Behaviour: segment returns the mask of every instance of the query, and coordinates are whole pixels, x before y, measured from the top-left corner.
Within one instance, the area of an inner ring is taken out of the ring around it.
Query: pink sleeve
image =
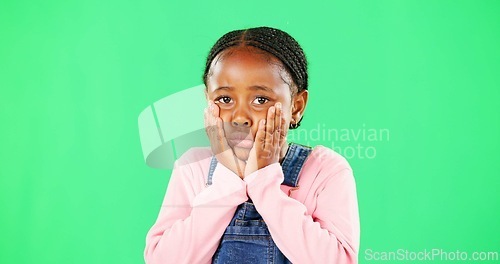
[[[274,163],[257,171],[246,177],[248,195],[252,200],[267,225],[275,243],[282,252],[294,264],[309,263],[358,263],[359,235],[359,220],[357,200],[354,177],[350,168],[343,169],[333,175],[328,175],[323,189],[315,191],[317,198],[316,208],[312,215],[308,215],[304,204],[288,196],[280,189],[280,185],[284,178],[280,163]]]
[[[146,236],[146,246],[144,252],[145,262],[149,264],[182,263],[210,263],[220,240],[235,211],[237,206],[247,200],[246,185],[237,175],[219,163],[214,172],[212,185],[196,192],[194,181],[199,179],[200,175],[194,175],[189,165],[180,166],[176,162],[158,218]]]

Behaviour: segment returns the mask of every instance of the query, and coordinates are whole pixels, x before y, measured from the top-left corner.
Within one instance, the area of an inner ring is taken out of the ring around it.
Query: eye
[[[215,99],[217,100],[214,100],[224,104],[228,104],[231,103],[232,99],[230,97],[226,96],[221,96]]]
[[[257,97],[254,101],[254,103],[259,104],[259,105],[267,103],[269,100],[268,98],[262,97],[258,96],[260,97]]]

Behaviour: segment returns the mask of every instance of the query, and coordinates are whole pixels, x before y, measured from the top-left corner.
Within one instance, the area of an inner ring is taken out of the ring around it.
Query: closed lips
[[[253,147],[254,142],[250,134],[238,133],[234,133],[233,135],[232,133],[228,139],[231,145],[243,148],[245,148],[249,149]]]
[[[248,140],[253,141],[253,140],[252,136],[248,133],[233,133],[227,138],[230,140]]]
[[[229,140],[231,146],[232,145],[234,147],[239,147],[243,148],[250,149],[253,147],[254,142],[252,140],[246,139],[241,140],[237,139],[231,139],[233,140]]]

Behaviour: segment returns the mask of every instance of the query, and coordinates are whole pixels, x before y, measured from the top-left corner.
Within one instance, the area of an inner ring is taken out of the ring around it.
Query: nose
[[[251,120],[248,109],[245,106],[241,105],[235,108],[232,116],[232,120],[231,122],[234,127],[251,127]]]

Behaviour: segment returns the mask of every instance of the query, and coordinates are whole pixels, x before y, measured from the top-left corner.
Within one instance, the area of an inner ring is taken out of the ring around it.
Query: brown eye
[[[257,97],[254,101],[254,103],[259,104],[264,104],[268,102],[270,100],[264,97]]]
[[[230,97],[224,96],[222,96],[218,98],[215,100],[221,103],[226,104],[231,103],[232,99]]]

